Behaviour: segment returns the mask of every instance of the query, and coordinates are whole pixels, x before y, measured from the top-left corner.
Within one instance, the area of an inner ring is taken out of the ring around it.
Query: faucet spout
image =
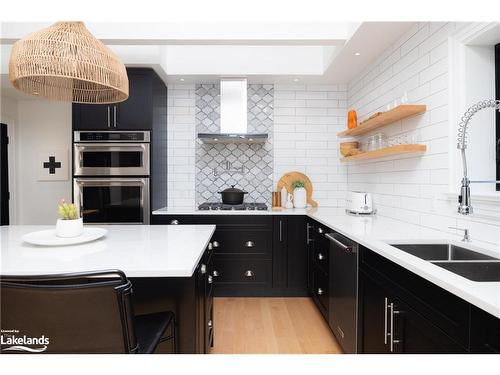
[[[475,114],[481,110],[487,108],[492,108],[495,110],[500,111],[500,100],[485,100],[477,103],[468,109],[462,117],[459,125],[457,141],[458,141],[457,146],[461,153],[463,172],[463,176],[461,184],[460,194],[458,198],[459,205],[458,208],[458,213],[465,215],[473,213],[470,194],[470,184],[471,182],[468,178],[466,155],[465,151],[467,147],[467,128],[470,121]]]

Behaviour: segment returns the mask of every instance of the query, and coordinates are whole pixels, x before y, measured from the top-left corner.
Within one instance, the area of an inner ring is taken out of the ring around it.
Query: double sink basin
[[[430,262],[435,265],[473,281],[484,282],[500,282],[500,259],[471,250],[450,244],[390,244],[393,246],[405,252]]]

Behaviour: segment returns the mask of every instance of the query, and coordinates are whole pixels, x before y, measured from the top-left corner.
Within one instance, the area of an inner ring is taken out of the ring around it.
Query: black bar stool
[[[123,272],[118,270],[108,270],[91,272],[54,275],[26,276],[0,276],[1,303],[0,326],[2,330],[16,330],[15,336],[38,338],[42,335],[50,340],[44,351],[44,345],[36,345],[36,350],[52,353],[153,353],[160,342],[173,339],[174,353],[176,348],[175,327],[175,315],[171,312],[165,312],[134,316],[132,301],[132,285]],[[21,350],[18,344],[16,349],[4,345],[1,352],[6,353]]]

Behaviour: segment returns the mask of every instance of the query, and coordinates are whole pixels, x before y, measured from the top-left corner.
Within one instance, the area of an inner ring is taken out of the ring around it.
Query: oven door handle
[[[80,186],[115,186],[119,185],[132,186],[145,186],[147,183],[145,178],[128,178],[124,179],[118,178],[97,178],[93,179],[87,178],[75,178],[75,183]]]
[[[90,151],[95,152],[106,152],[129,151],[135,151],[133,150],[145,152],[149,149],[149,144],[147,143],[131,144],[133,143],[115,143],[111,144],[97,143],[87,143],[83,144],[75,144],[75,149],[80,152]]]

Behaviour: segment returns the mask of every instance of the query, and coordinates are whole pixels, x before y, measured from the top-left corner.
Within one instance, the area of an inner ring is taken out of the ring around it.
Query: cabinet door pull
[[[211,275],[208,275],[207,280],[208,284],[212,284],[213,283],[213,279]]]
[[[201,274],[205,274],[207,271],[206,266],[205,264],[201,264],[200,269]]]
[[[218,248],[220,245],[218,241],[213,241],[213,243],[212,243],[214,248]]]
[[[308,246],[312,240],[310,237],[310,230],[312,227],[308,222],[306,225],[306,242]]]
[[[388,300],[387,296],[384,300],[384,343],[386,346],[387,342],[388,333],[387,328],[388,328],[387,321]]]
[[[319,234],[323,234],[324,232],[324,231],[320,226],[317,231]]]
[[[247,277],[252,277],[254,276],[254,272],[252,270],[249,270],[245,271],[244,275]]]
[[[246,241],[245,243],[245,247],[249,248],[253,248],[255,245],[256,244],[252,241]]]
[[[117,107],[118,106],[114,105],[113,113],[114,117],[113,115],[114,119],[114,128],[118,127],[117,126],[117,119],[116,121],[117,113]]]
[[[338,326],[337,325],[337,330],[339,333],[342,339],[346,336],[345,335],[342,329]]]
[[[109,129],[111,127],[110,114],[110,107],[108,104],[107,109],[107,125]]]
[[[323,295],[324,293],[323,289],[319,288],[318,289],[317,294],[319,295]]]
[[[178,225],[179,223],[179,221],[175,219],[173,220],[171,220],[170,224],[173,225]]]
[[[318,260],[323,260],[324,258],[323,254],[319,253],[318,254],[317,258],[318,256]]]
[[[282,242],[282,220],[280,220],[279,223],[279,241]]]
[[[219,275],[218,271],[217,270],[213,270],[212,274],[214,278],[215,277],[218,277]]]
[[[208,328],[210,328],[211,329],[213,325],[212,320],[209,320],[207,323]]]
[[[399,340],[394,339],[394,315],[402,313],[400,312],[402,311],[395,310],[394,307],[394,303],[390,303],[389,307],[390,311],[390,351],[393,352],[394,350],[394,344],[398,344],[402,342]]]
[[[211,242],[209,242],[208,247],[207,245],[208,250],[212,250],[213,248],[213,246]]]

